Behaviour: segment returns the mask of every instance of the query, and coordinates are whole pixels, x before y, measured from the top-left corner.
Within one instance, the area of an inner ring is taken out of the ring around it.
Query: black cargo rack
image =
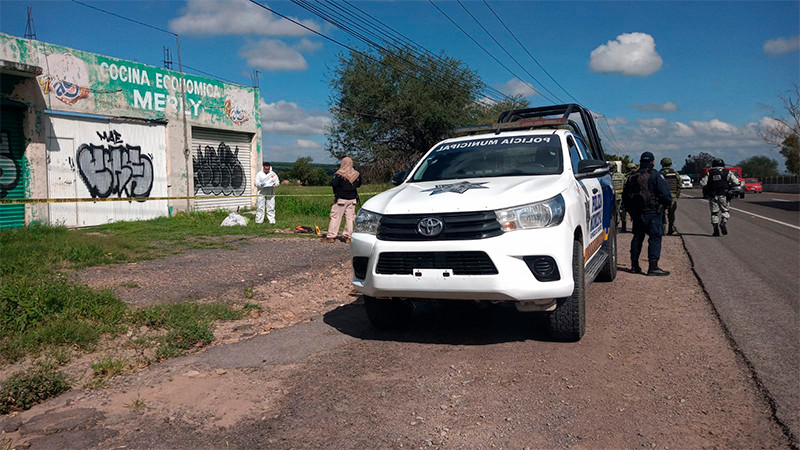
[[[562,128],[568,128],[574,133],[581,136],[589,148],[594,159],[605,160],[604,151],[597,130],[594,119],[590,111],[577,104],[565,104],[559,105],[505,111],[499,116],[498,123],[490,125],[482,125],[458,128],[454,131],[458,134],[472,134],[482,132],[492,132],[499,133],[506,131],[538,129],[547,128],[551,129]],[[579,114],[582,126],[569,118],[573,114]]]

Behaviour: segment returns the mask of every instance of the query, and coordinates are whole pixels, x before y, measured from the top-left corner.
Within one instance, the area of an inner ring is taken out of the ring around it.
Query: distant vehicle
[[[681,188],[684,189],[692,189],[693,185],[691,179],[688,175],[682,175],[680,176],[681,180]]]
[[[758,179],[754,178],[744,178],[745,190],[746,192],[757,193],[763,193],[763,187],[761,183]]]
[[[728,199],[737,197],[741,198],[745,198],[745,184],[743,181],[742,168],[737,166],[729,166],[724,169],[734,172],[737,176],[740,181],[739,185],[731,188],[728,192]],[[712,168],[708,167],[703,169],[701,175],[701,180]],[[708,198],[704,192],[703,198]]]

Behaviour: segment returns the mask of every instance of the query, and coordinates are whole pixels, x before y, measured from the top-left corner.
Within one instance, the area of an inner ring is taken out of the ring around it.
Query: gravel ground
[[[350,274],[342,259],[321,275],[299,267],[291,304],[307,306],[297,314],[298,324],[274,331],[260,330],[251,338],[166,362],[116,379],[108,389],[70,392],[0,423],[15,446],[80,448],[428,448],[784,448],[790,445],[771,417],[770,408],[753,383],[748,368],[737,358],[694,276],[679,237],[665,237],[661,266],[674,272],[671,277],[653,278],[621,271],[613,284],[594,283],[588,290],[587,334],[578,344],[551,343],[538,329],[538,320],[501,305],[482,309],[466,302],[419,308],[410,329],[395,333],[373,332],[348,286]],[[281,241],[287,256],[308,250],[325,252],[345,249],[301,242],[291,251],[289,241]],[[188,275],[179,257],[170,264],[161,264],[163,281]],[[630,233],[619,237],[620,260],[625,262]],[[250,246],[230,252],[229,259],[247,260],[239,253]],[[257,289],[271,289],[267,280]],[[320,294],[332,299],[320,304]]]

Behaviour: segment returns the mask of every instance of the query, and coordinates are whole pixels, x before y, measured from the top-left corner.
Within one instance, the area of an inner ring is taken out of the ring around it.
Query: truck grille
[[[434,214],[386,215],[382,217],[377,234],[378,240],[395,241],[425,241],[448,240],[465,240],[484,239],[502,234],[499,224],[493,211],[478,212]],[[418,224],[421,219],[433,217],[440,219],[444,225],[440,234],[431,237],[420,234],[417,229]]]
[[[454,275],[494,275],[499,273],[486,252],[476,251],[467,251],[465,252],[388,252],[380,253],[376,269],[377,274],[412,275],[412,269],[451,269]]]

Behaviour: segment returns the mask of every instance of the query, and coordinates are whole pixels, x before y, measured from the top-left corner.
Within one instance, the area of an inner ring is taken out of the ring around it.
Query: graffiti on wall
[[[242,195],[246,188],[246,178],[245,171],[238,158],[239,150],[237,146],[233,152],[230,147],[221,141],[216,150],[211,146],[198,147],[197,155],[193,157],[194,185],[195,194],[202,190],[203,194],[214,195]]]
[[[154,169],[151,155],[143,154],[140,146],[135,146],[128,144],[123,144],[122,135],[114,130],[109,132],[97,133],[101,140],[106,141],[106,145],[82,144],[79,148],[76,155],[79,172],[82,179],[93,198],[106,198],[112,195],[132,197],[149,197],[153,184]]]
[[[15,160],[12,156],[8,132],[2,131],[0,134],[0,198],[6,197],[10,191],[14,189],[17,185],[20,177],[19,173],[19,169]]]
[[[226,99],[224,105],[224,109],[226,114],[231,121],[236,125],[240,125],[248,121],[249,119],[247,112],[243,109],[232,106],[232,103],[230,99]]]
[[[52,81],[49,77],[41,80],[40,83],[44,89],[44,93],[46,94],[52,91],[58,100],[66,104],[72,105],[80,100],[88,97],[89,91],[88,89],[66,81],[60,80]]]

